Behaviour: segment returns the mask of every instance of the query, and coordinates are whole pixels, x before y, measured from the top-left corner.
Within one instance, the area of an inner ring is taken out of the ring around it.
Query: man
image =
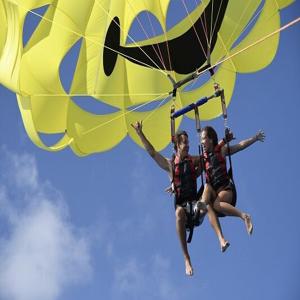
[[[193,270],[186,240],[186,233],[187,213],[185,208],[187,201],[193,200],[197,201],[197,188],[196,177],[203,171],[201,165],[199,156],[189,156],[189,141],[187,133],[183,131],[178,133],[176,136],[175,147],[176,155],[171,159],[167,159],[154,149],[153,145],[149,141],[144,134],[142,128],[142,121],[139,121],[134,124],[131,124],[136,131],[148,153],[160,167],[168,173],[173,183],[175,195],[175,205],[176,227],[177,233],[183,253],[185,264],[185,269],[186,275],[191,276],[193,275]],[[201,200],[207,204],[206,208],[210,222],[218,237],[222,252],[226,250],[229,245],[228,241],[225,240],[218,220],[213,210],[206,200]],[[207,188],[205,188],[202,198],[209,197]]]

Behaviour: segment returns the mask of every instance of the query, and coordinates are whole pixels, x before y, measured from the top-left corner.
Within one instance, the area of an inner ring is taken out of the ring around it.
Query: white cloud
[[[153,176],[146,167],[144,162],[145,156],[135,153],[135,164],[131,165],[130,176],[130,199],[134,206],[135,214],[131,214],[120,219],[117,224],[114,224],[114,231],[109,240],[110,249],[113,254],[109,258],[114,271],[111,295],[110,299],[129,299],[133,300],[137,299],[150,300],[154,299],[161,300],[177,300],[185,298],[190,292],[185,290],[183,286],[174,281],[174,268],[172,269],[170,258],[165,256],[160,253],[161,245],[157,246],[156,244],[158,240],[157,235],[163,235],[167,232],[174,231],[174,216],[173,211],[169,212],[169,209],[173,209],[172,203],[166,201],[172,201],[169,195],[164,193],[164,184],[168,186],[168,178],[167,174],[153,163]],[[158,188],[153,184],[157,184],[157,173],[161,174],[162,181],[161,184],[163,186]],[[165,230],[165,226],[168,222],[168,228]],[[132,256],[128,253],[134,253]]]
[[[31,190],[37,190],[39,185],[38,178],[38,172],[35,159],[34,157],[28,154],[19,155],[11,153],[7,153],[7,157],[11,166],[10,171],[11,169],[10,175],[15,183],[17,188],[27,188]]]
[[[7,237],[1,240],[0,249],[0,299],[11,300],[55,300],[67,286],[84,281],[91,275],[91,271],[88,241],[73,227],[68,218],[66,203],[59,192],[48,183],[40,182],[36,162],[33,156],[27,154],[23,155],[10,154],[4,150],[9,173],[9,177],[0,184],[0,202],[2,206],[2,219],[7,221],[8,233]]]
[[[142,268],[138,264],[136,259],[132,259],[123,265],[119,265],[118,268],[115,273],[115,284],[118,289],[119,293],[124,293],[135,294],[144,290],[145,280],[144,282],[144,277],[142,273]]]
[[[182,295],[180,291],[181,289],[170,280],[172,277],[169,259],[159,254],[156,254],[146,262],[142,263],[135,258],[131,258],[127,262],[121,263],[117,263],[117,267],[115,268],[114,285],[112,299],[119,299],[126,298],[135,299],[159,299],[163,300],[174,299],[174,300],[181,299]]]

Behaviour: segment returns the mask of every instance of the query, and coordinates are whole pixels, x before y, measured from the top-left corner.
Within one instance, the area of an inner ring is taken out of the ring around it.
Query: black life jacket
[[[204,163],[206,175],[206,179],[207,183],[210,183],[212,187],[216,190],[217,190],[221,187],[228,185],[230,181],[230,178],[227,172],[226,162],[226,158],[222,155],[221,150],[222,146],[221,145],[217,145],[214,150],[213,152],[204,152]]]
[[[175,156],[174,160],[172,164],[173,168],[173,182],[175,194],[175,204],[181,204],[185,202],[192,201],[197,199],[197,179],[196,170],[192,159],[189,155],[181,161],[178,156]]]

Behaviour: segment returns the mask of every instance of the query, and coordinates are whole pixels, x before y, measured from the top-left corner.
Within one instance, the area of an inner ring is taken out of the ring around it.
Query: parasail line
[[[201,42],[200,38],[196,29],[195,28],[194,24],[191,19],[190,16],[190,12],[189,12],[185,2],[186,1],[182,0],[181,1],[186,11],[187,15],[188,18],[193,28],[197,38],[200,46],[201,46],[202,51],[206,59],[208,58],[207,54],[204,49],[203,44]],[[207,38],[207,42],[208,46],[209,46],[208,40],[207,37],[208,37],[207,33],[204,29],[206,40]],[[202,22],[202,18],[200,18],[201,20],[201,24]]]
[[[206,34],[207,44],[209,44],[208,36],[207,32],[208,34],[208,30],[207,21],[205,17],[204,19],[204,23],[203,25],[203,21],[201,18],[201,23],[204,29],[204,33]],[[200,0],[200,1],[202,4],[203,5],[204,0]],[[197,4],[196,0],[195,1]],[[199,3],[198,5],[200,5]]]
[[[153,25],[153,23],[150,17],[149,11],[147,11],[147,18],[152,30],[152,32],[154,36],[158,36],[158,35]],[[161,49],[160,44],[156,45],[158,46],[158,50],[159,54],[157,55],[160,55],[160,61],[162,62],[164,69],[168,69],[166,67],[166,65],[164,61]],[[169,63],[170,65],[170,60],[169,53],[168,54]],[[165,33],[165,31],[163,27],[163,32]],[[167,36],[164,34],[165,38]],[[153,46],[155,49],[154,45]]]
[[[155,114],[158,110],[165,102],[169,97],[169,95],[167,96],[161,101],[159,103],[155,109],[151,111],[151,113],[145,118],[143,120],[144,123],[154,115],[154,112]]]
[[[206,56],[202,51],[200,44],[199,45],[192,25],[185,32],[169,40],[170,53],[172,54],[173,67],[167,66],[167,70],[173,70],[180,74],[189,74],[201,66],[207,61]],[[109,26],[106,37],[105,44],[122,52],[138,58],[148,64],[155,68],[158,63],[161,69],[162,65],[157,59],[155,64],[146,57],[141,51],[139,47],[127,47],[120,45],[119,41],[120,39],[120,30],[119,26],[120,22],[118,17],[114,17]],[[112,73],[118,57],[112,52],[105,49],[104,56],[105,61],[111,61],[111,64],[104,63],[105,74],[108,76]],[[207,53],[207,46],[205,33],[201,22],[205,16],[199,16],[195,22],[194,25],[204,47],[205,53]],[[229,0],[217,0],[218,4],[222,3],[221,13],[223,18],[219,18],[216,28],[218,32],[224,19],[227,5]],[[152,45],[147,44],[140,47],[152,57],[156,57],[151,47]],[[212,4],[212,0],[210,0],[208,5],[204,9],[203,14],[208,16],[208,19],[211,14]],[[210,46],[212,52],[217,40],[217,35],[216,33],[212,39],[212,43]],[[186,54],[190,54],[186,58],[186,62],[182,62],[182,56],[183,48],[186,48]],[[166,51],[167,51],[165,42],[159,42],[159,45]],[[216,13],[214,13],[212,17],[216,18]],[[163,52],[164,58],[167,52]]]
[[[252,47],[260,43],[278,33],[288,28],[293,25],[294,25],[300,21],[300,17],[299,17],[271,33],[263,37],[233,54],[219,61],[215,64],[211,66],[206,66],[198,69],[194,72],[177,82],[169,75],[168,76],[171,81],[172,81],[174,89],[173,90],[173,91],[169,93],[174,95],[174,90],[176,96],[177,89],[182,86],[191,81],[197,78],[208,70],[214,69],[214,68],[232,58],[238,55]]]
[[[228,50],[226,45],[230,45],[232,37],[233,37],[238,28],[238,25],[249,8],[251,2],[249,1],[247,6],[244,9],[237,23],[235,24],[237,24],[231,34],[229,38],[226,42],[224,41],[220,34],[218,34],[219,39],[221,42],[225,51],[226,51],[227,55],[229,54]],[[252,23],[253,23],[256,18],[257,18],[264,8],[264,6],[262,6],[260,10],[254,15],[239,35],[241,36],[251,24]],[[235,70],[236,70],[236,68],[233,62],[230,63],[232,63]],[[218,60],[217,61],[221,59],[222,56],[217,59]],[[237,71],[235,71],[229,70],[234,73]]]
[[[166,46],[168,57],[169,65],[172,70],[173,70],[171,58],[170,52],[169,43],[167,35],[167,29],[166,24],[162,24],[164,25],[163,31],[165,39]],[[161,3],[159,6],[161,14],[163,14],[162,11]]]
[[[213,68],[214,68],[219,65],[238,55],[262,42],[273,36],[278,33],[294,25],[300,21],[300,17],[290,22],[271,33],[261,38],[249,45],[238,51],[223,59],[219,61],[215,64],[210,67]],[[197,74],[197,76],[199,76],[203,74],[203,73],[207,71],[207,69],[203,70],[199,69],[193,74]]]
[[[209,44],[209,47],[212,41],[211,39],[212,27],[212,19],[214,7],[214,0],[212,0],[212,7],[210,19],[210,40],[208,44]],[[222,1],[223,3],[223,0]]]
[[[207,44],[209,44],[208,33],[206,18],[204,18],[204,23],[201,17],[201,23],[204,30],[204,32],[206,39]],[[194,1],[195,5],[198,6],[201,4],[203,5],[203,2],[201,3],[202,0],[200,0],[200,3],[199,3],[195,0]]]
[[[231,40],[233,36],[237,30],[238,29],[238,25],[242,19],[245,14],[246,14],[247,10],[249,7],[251,3],[249,0],[248,4],[243,11],[237,23],[237,24],[231,34],[227,42],[229,45],[231,42]],[[253,16],[245,27],[239,35],[240,37],[246,30],[254,21],[260,14],[264,8],[264,6],[262,6],[260,10]]]
[[[147,39],[150,39],[150,37],[144,27],[137,13],[137,11],[130,2],[131,1],[127,0],[126,1],[129,5],[131,9],[136,15],[137,20],[139,24]],[[157,51],[154,45],[152,44],[151,46],[155,53],[158,58],[162,64],[165,70],[166,68],[166,66],[162,58],[161,52],[160,49],[159,45],[158,48],[159,54]],[[152,28],[153,34],[155,34],[155,36],[157,36],[153,29],[152,23],[149,17],[149,15],[147,12],[149,22]]]
[[[57,22],[50,19],[23,6],[18,3],[13,2],[15,5],[40,18],[48,22],[58,26],[67,31],[74,34],[75,35],[88,41],[95,45],[108,49],[113,52],[119,55],[121,55],[136,62],[152,69],[154,68],[150,65],[135,58],[120,52],[101,43],[85,36]],[[168,73],[160,69],[157,70],[165,75]]]
[[[229,56],[230,57],[225,58],[217,63],[212,67],[214,67],[238,55],[262,42],[270,38],[276,34],[294,25],[300,21],[300,17],[296,19],[283,26],[271,33],[263,37],[249,45],[238,51]],[[202,74],[204,72],[203,70]]]
[[[225,62],[235,56],[236,56],[252,47],[260,43],[278,33],[288,28],[293,25],[294,25],[300,21],[300,17],[281,27],[270,34],[269,34],[249,45],[235,53],[219,61],[215,64],[214,65],[209,67],[201,68],[197,70],[193,73],[184,78],[178,82],[172,82],[176,89],[177,89],[190,81],[194,80],[208,70],[209,70],[216,67],[224,62]],[[172,92],[168,93],[171,94]]]
[[[167,75],[167,72],[166,72],[160,68],[158,64],[141,48],[129,34],[128,35],[128,36],[133,42],[144,54],[158,69],[161,72],[166,75]],[[99,2],[99,0],[96,0],[95,2],[98,6],[102,7],[101,8],[107,15],[112,21],[113,22],[118,26],[123,33],[124,33],[124,29],[117,23],[107,11]],[[150,68],[153,69],[153,67],[142,62],[143,65],[145,65]]]
[[[210,38],[209,45],[211,45],[213,36],[214,36],[214,34],[218,20],[220,13],[222,5],[224,0],[222,0],[221,5],[219,7],[216,20],[211,32]],[[213,10],[213,8],[211,14],[211,27],[212,25]],[[214,1],[213,2],[214,4]]]
[[[129,110],[114,118],[110,119],[110,120],[100,124],[99,125],[88,130],[82,133],[82,135],[85,135],[91,132],[108,124],[113,122],[114,121],[119,119],[133,112],[138,109],[143,107],[149,104],[154,101],[155,101],[161,97],[166,96],[166,98],[161,101],[165,101],[169,96],[169,93],[164,93],[160,95],[159,96],[152,100],[142,104],[136,107],[131,110]]]
[[[40,94],[29,94],[29,96],[41,97],[45,96],[50,97],[59,97],[68,96],[73,97],[88,96],[92,97],[101,96],[112,97],[131,96],[160,96],[163,94],[159,93],[125,93],[119,94],[107,93],[102,93],[84,94],[78,94],[74,93],[64,94],[42,93]]]

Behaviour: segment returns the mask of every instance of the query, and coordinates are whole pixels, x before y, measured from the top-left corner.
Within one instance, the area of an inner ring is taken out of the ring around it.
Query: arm
[[[147,139],[142,130],[142,121],[138,121],[134,124],[132,124],[130,125],[134,128],[138,135],[145,148],[148,153],[161,168],[170,173],[171,168],[169,160],[156,151],[153,146],[148,139]]]
[[[226,144],[235,139],[232,131],[226,129],[226,133],[223,139],[218,142],[218,144],[221,148],[225,146]]]
[[[255,136],[252,137],[242,141],[235,145],[230,146],[230,154],[234,154],[240,151],[245,149],[251,145],[258,141],[263,142],[265,138],[265,135],[263,131],[261,130],[257,132]],[[222,151],[224,155],[228,155],[228,150],[227,145],[225,145],[222,150]]]

